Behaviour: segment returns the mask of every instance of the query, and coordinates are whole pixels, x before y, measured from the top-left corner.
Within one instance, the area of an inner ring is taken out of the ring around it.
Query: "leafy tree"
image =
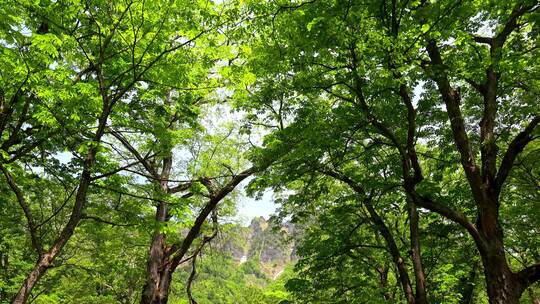
[[[38,230],[41,223],[37,223],[26,194],[12,173],[13,168],[2,165],[4,176],[25,214],[29,230],[38,258],[34,268],[28,275],[12,303],[25,303],[35,285],[64,247],[82,218],[90,184],[97,179],[109,176],[107,160],[104,156],[107,149],[101,144],[104,136],[117,118],[127,114],[122,104],[143,88],[139,84],[154,71],[164,68],[163,62],[204,34],[208,29],[193,29],[190,19],[184,18],[186,26],[181,27],[177,20],[178,15],[172,11],[180,3],[133,1],[110,3],[106,0],[81,3],[77,1],[48,1],[38,4],[16,5],[14,11],[8,10],[3,36],[8,39],[2,46],[3,52],[10,55],[2,63],[18,62],[13,77],[4,74],[3,79],[10,82],[7,87],[9,102],[2,106],[4,125],[1,129],[11,131],[2,135],[3,148],[2,163],[12,162],[47,138],[43,137],[20,142],[21,133],[34,132],[32,124],[35,120],[37,130],[46,129],[45,136],[58,125],[65,131],[58,136],[75,135],[61,138],[68,142],[60,146],[54,146],[48,153],[66,149],[75,159],[76,168],[74,174],[77,185],[72,204],[72,210],[62,229],[47,247],[40,240]],[[22,12],[22,18],[14,18],[18,11]],[[22,63],[27,69],[20,69]],[[12,124],[6,128],[8,121]],[[48,164],[55,163],[49,159]],[[191,17],[196,16],[186,12]]]
[[[486,1],[360,1],[307,1],[269,4],[250,3],[251,14],[268,16],[251,22],[259,34],[249,38],[252,53],[246,56],[251,63],[239,68],[241,74],[249,72],[259,76],[248,93],[238,94],[238,98],[249,97],[257,103],[244,102],[244,106],[268,114],[260,121],[274,121],[275,134],[265,142],[269,154],[280,149],[296,149],[290,155],[293,160],[276,169],[276,176],[260,185],[283,185],[282,177],[292,181],[304,172],[319,171],[327,175],[333,175],[356,190],[362,199],[369,198],[371,189],[401,193],[410,217],[411,260],[416,278],[414,297],[408,296],[408,303],[426,302],[425,276],[419,239],[418,208],[425,208],[461,226],[472,238],[482,262],[487,291],[491,303],[517,303],[524,290],[540,278],[538,263],[512,270],[504,241],[501,208],[506,202],[502,191],[513,187],[508,177],[518,157],[526,147],[537,139],[539,118],[535,89],[523,89],[535,86],[538,54],[536,54],[538,5],[535,1],[494,2]]]

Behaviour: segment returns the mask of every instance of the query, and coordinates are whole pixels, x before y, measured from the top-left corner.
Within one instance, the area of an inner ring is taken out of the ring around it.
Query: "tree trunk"
[[[517,275],[511,271],[507,262],[504,248],[502,227],[500,225],[498,210],[498,200],[491,198],[479,204],[479,216],[477,222],[478,229],[483,236],[484,240],[484,244],[479,250],[481,255],[484,271],[488,297],[490,304],[518,304],[523,290],[518,280]]]
[[[48,251],[40,256],[34,268],[24,281],[17,294],[12,301],[12,304],[25,304],[32,290],[46,270],[51,267],[54,260],[60,253],[75,231],[76,228],[80,222],[86,201],[87,192],[91,182],[92,168],[95,162],[95,158],[98,151],[98,146],[92,146],[89,150],[85,158],[83,168],[81,174],[73,208],[68,221],[62,230],[59,236]],[[107,122],[111,109],[108,102],[108,99],[104,97],[104,103],[103,110],[101,114],[96,132],[93,139],[93,142],[100,143],[101,139],[104,134]]]
[[[255,168],[250,168],[235,176],[224,186],[215,192],[211,193],[211,197],[199,214],[182,242],[177,243],[170,245],[166,244],[165,234],[161,233],[158,226],[154,233],[147,263],[147,280],[143,289],[141,300],[140,304],[163,304],[167,303],[170,284],[172,280],[172,274],[181,262],[183,258],[188,251],[194,240],[198,237],[202,227],[208,216],[216,207],[218,203],[236,187],[243,180],[255,172]],[[162,223],[168,222],[168,209],[165,202],[161,202],[156,211],[156,223]],[[162,175],[161,189],[166,192],[168,189],[166,183],[171,162],[167,159]]]
[[[483,258],[484,270],[488,296],[490,304],[518,304],[521,296],[521,289],[513,273],[510,270],[507,265],[501,265],[499,257],[494,256]]]
[[[497,146],[494,140],[494,124],[497,113],[497,83],[499,75],[494,72],[492,64],[486,69],[487,77],[486,82],[476,86],[478,91],[484,96],[484,114],[480,123],[481,153],[482,166],[480,170],[475,161],[475,154],[468,137],[463,116],[460,109],[461,99],[460,92],[451,86],[446,66],[443,62],[440,52],[435,40],[428,40],[427,49],[431,62],[432,68],[430,77],[436,82],[442,99],[445,103],[455,143],[461,158],[461,165],[465,172],[478,212],[476,227],[471,227],[467,220],[452,214],[453,219],[466,228],[474,239],[481,256],[483,264],[488,297],[491,304],[517,304],[525,288],[540,279],[540,264],[536,264],[517,273],[511,271],[506,260],[503,238],[503,232],[499,218],[499,195],[505,181],[518,155],[533,138],[532,133],[540,121],[540,116],[536,116],[523,131],[514,137],[505,153],[500,166],[497,171]],[[492,59],[497,50],[502,47],[507,37],[517,26],[517,19],[531,8],[520,4],[513,11],[503,30],[496,36],[488,40]]]
[[[144,287],[140,304],[166,304],[168,301],[169,288],[172,280],[172,272],[170,267],[171,263],[166,255],[162,258],[164,259],[156,260],[149,259],[148,266],[149,272],[147,276],[147,281]]]
[[[49,252],[41,257],[36,264],[33,270],[29,273],[20,289],[12,301],[12,304],[22,304],[26,303],[29,297],[32,290],[46,270],[50,267],[56,255],[54,255]]]
[[[156,221],[158,225],[155,230],[151,245],[147,262],[147,269],[146,282],[142,292],[141,304],[165,304],[168,300],[169,287],[172,279],[171,262],[169,258],[169,249],[166,244],[166,237],[164,233],[160,232],[160,228],[159,224],[166,222],[168,217],[168,209],[165,202],[161,202],[156,211]]]

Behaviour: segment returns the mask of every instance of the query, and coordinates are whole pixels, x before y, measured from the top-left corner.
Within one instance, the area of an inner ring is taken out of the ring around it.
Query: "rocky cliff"
[[[219,249],[229,254],[240,264],[247,261],[256,262],[260,264],[262,270],[268,275],[272,277],[278,276],[281,272],[286,264],[296,260],[295,241],[296,232],[292,224],[276,225],[272,221],[268,221],[263,217],[257,217],[253,219],[248,227],[243,227],[236,225],[232,225],[222,233],[217,245]]]

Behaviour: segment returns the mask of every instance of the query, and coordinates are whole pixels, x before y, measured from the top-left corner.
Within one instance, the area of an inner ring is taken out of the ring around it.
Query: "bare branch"
[[[186,286],[186,291],[190,304],[198,304],[193,297],[191,291],[191,287],[195,277],[196,273],[196,261],[197,257],[201,252],[205,245],[215,238],[218,232],[217,210],[215,208],[212,212],[213,233],[209,236],[204,236],[202,242],[192,255],[190,258],[192,261],[192,270],[188,279]]]
[[[129,163],[130,164],[125,165],[111,171],[92,177],[92,181],[101,179],[107,177],[111,176],[117,173],[125,170],[136,165],[141,163],[141,161],[137,160],[137,161]],[[143,159],[143,161],[145,161],[154,157],[158,153],[155,153],[150,155],[146,155]]]
[[[87,219],[102,223],[110,225],[114,227],[115,226],[125,227],[132,226],[136,226],[136,224],[121,224],[117,223],[107,220],[94,216],[83,214],[81,218],[82,219]]]
[[[127,150],[131,152],[133,155],[143,166],[151,176],[155,179],[160,180],[160,174],[158,174],[157,170],[147,161],[148,159],[144,157],[138,152],[136,148],[132,146],[130,142],[120,133],[114,130],[110,129],[110,134],[111,134],[121,142]]]
[[[224,186],[219,189],[208,201],[197,217],[193,225],[184,239],[180,244],[174,244],[171,249],[171,255],[173,255],[171,269],[173,272],[181,261],[200,231],[203,224],[208,216],[215,208],[220,201],[227,195],[234,190],[235,187],[242,181],[257,171],[256,167],[252,167],[235,176]]]

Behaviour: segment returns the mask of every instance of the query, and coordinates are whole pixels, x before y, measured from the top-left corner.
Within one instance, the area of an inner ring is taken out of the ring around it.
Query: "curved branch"
[[[540,113],[532,119],[525,129],[518,134],[516,136],[509,145],[505,153],[496,176],[495,181],[495,185],[497,194],[501,192],[502,187],[508,176],[514,164],[516,157],[521,153],[528,143],[532,141],[535,138],[531,135],[535,129],[540,122]]]
[[[520,283],[523,290],[525,289],[534,283],[538,281],[540,281],[540,263],[537,263],[522,270],[517,273],[517,278]]]
[[[171,249],[171,255],[174,255],[171,262],[171,271],[175,270],[182,260],[184,256],[188,251],[193,242],[199,234],[202,227],[208,216],[216,207],[219,202],[227,195],[234,190],[237,185],[256,171],[255,167],[252,167],[235,176],[224,186],[212,194],[210,198],[195,220],[193,225],[182,242],[178,244],[174,244]]]
[[[437,213],[454,222],[465,228],[468,232],[473,238],[479,248],[484,248],[484,240],[481,236],[476,227],[465,215],[453,209],[436,202],[412,190],[413,191],[408,191],[409,194],[414,201],[416,205],[429,210],[433,212]]]
[[[16,196],[18,202],[20,206],[23,211],[27,221],[28,228],[30,233],[32,245],[40,257],[44,251],[39,237],[37,231],[37,227],[33,217],[32,213],[24,195],[22,191],[17,184],[10,172],[0,164],[0,169],[3,173],[6,178],[8,184]]]

